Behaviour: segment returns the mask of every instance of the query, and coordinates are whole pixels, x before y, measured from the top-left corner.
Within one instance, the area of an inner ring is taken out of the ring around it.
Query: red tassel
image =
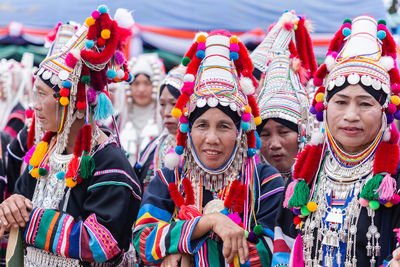
[[[400,76],[399,71],[397,67],[392,68],[389,72],[388,72],[390,76],[390,83],[393,84],[397,83],[398,85],[400,82]]]
[[[224,206],[229,209],[232,208],[233,203],[234,199],[233,197],[236,196],[237,192],[239,189],[240,183],[238,180],[234,180],[231,184],[229,188],[229,191],[227,197],[226,197],[224,202]]]
[[[132,31],[131,29],[121,28],[123,27],[118,27],[120,43],[120,45],[124,46],[129,38],[133,35]],[[122,51],[125,49],[118,49]]]
[[[295,33],[297,50],[299,53],[299,57],[302,61],[303,62],[305,67],[311,74],[311,76],[313,76],[317,68],[317,64],[315,58],[313,50],[311,38],[304,24],[305,23],[305,19],[303,18],[299,20],[297,31],[296,29]]]
[[[397,56],[396,49],[396,43],[393,38],[393,37],[386,27],[385,29],[386,35],[386,36],[382,41],[382,52],[384,56],[392,56],[395,60]]]
[[[197,47],[198,43],[195,41],[191,46],[187,52],[185,53],[184,57],[187,57],[190,58],[192,61],[193,57],[197,51]]]
[[[111,27],[112,21],[108,13],[102,13],[99,18],[99,22],[100,24],[101,30],[108,29],[112,28]]]
[[[321,65],[315,73],[313,82],[315,86],[321,86],[323,84],[323,80],[327,74],[327,67],[325,63]]]
[[[92,133],[91,134],[92,130],[91,125],[87,124],[83,126],[82,131],[82,147],[84,151],[89,152],[90,152],[91,149]]]
[[[342,28],[340,28],[335,34],[333,39],[331,41],[329,45],[328,51],[333,51],[338,52],[341,47],[343,43],[344,36],[342,32]]]
[[[374,174],[384,173],[389,173],[393,175],[395,175],[396,174],[399,161],[399,146],[396,144],[392,144],[385,142],[381,142],[376,150],[375,154],[375,158],[374,162],[373,171]]]
[[[50,143],[52,137],[56,135],[56,132],[53,132],[50,131],[46,132],[41,141],[45,141],[44,142]]]
[[[170,195],[176,206],[179,208],[183,205],[184,205],[184,199],[180,193],[179,193],[177,185],[174,183],[169,183],[168,188]]]
[[[244,200],[246,196],[246,193],[247,189],[246,185],[243,184],[239,186],[238,194],[235,202],[234,211],[238,213],[239,214],[243,213],[244,205]]]
[[[96,39],[97,35],[98,27],[96,22],[95,24],[91,25],[88,30],[87,37],[87,39],[95,41],[94,40]]]
[[[192,74],[196,77],[197,72],[202,60],[196,56],[195,56],[187,66],[186,74]]]
[[[253,95],[249,95],[248,98],[249,106],[250,106],[252,111],[252,115],[255,117],[259,117],[260,116],[259,109],[259,108],[256,101],[255,97]]]
[[[35,113],[33,113],[32,122],[29,130],[28,133],[27,146],[28,150],[33,147],[34,143],[35,133]]]
[[[235,61],[235,66],[236,66],[239,73],[241,73],[245,70],[246,70],[250,73],[254,72],[253,71],[253,65],[251,60],[247,49],[245,45],[240,41],[238,43],[239,47],[239,51],[238,52],[239,56],[238,60]]]
[[[81,128],[78,133],[78,135],[75,142],[74,149],[74,154],[76,157],[80,157],[82,154],[82,144],[81,140],[82,142],[83,129]]]
[[[254,132],[254,130],[253,130],[247,133],[247,140],[248,148],[256,148],[256,138]]]
[[[78,82],[78,86],[77,90],[76,101],[77,101],[76,106],[79,110],[84,110],[86,107],[86,97],[85,86],[82,82]]]
[[[183,134],[178,128],[176,139],[177,139],[177,146],[183,146],[185,148],[186,146],[186,142],[187,136],[184,132]]]
[[[317,171],[322,152],[321,146],[308,145],[301,153],[296,162],[293,173],[293,178],[296,179],[303,178],[308,185],[312,181]]]
[[[291,40],[289,44],[289,50],[292,56],[294,57],[298,57],[298,53],[295,45],[293,41]]]
[[[90,70],[90,74],[91,84],[94,90],[95,89],[97,91],[102,91],[107,83],[104,82],[103,77],[103,72],[91,71]]]
[[[74,156],[70,163],[68,165],[67,171],[65,175],[66,178],[72,178],[76,177],[77,170],[79,165],[79,161],[77,156]]]
[[[183,109],[186,105],[190,99],[190,96],[186,94],[181,94],[178,99],[175,105],[175,108],[177,108],[181,110],[183,110]]]
[[[195,204],[195,200],[193,188],[191,182],[188,178],[184,178],[182,181],[183,186],[185,193],[185,205],[193,205]]]

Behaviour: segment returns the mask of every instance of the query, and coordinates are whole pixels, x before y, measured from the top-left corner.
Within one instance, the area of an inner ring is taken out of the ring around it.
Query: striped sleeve
[[[26,243],[35,247],[55,254],[63,257],[79,259],[84,261],[93,262],[104,262],[113,258],[121,252],[117,242],[107,228],[98,222],[95,214],[90,215],[85,221],[75,220],[72,216],[48,209],[35,208],[31,213],[29,222],[26,227],[24,235],[24,239]]]
[[[192,233],[200,217],[197,217],[190,220],[182,220],[171,223],[172,214],[174,211],[174,204],[170,198],[165,177],[161,178],[159,172],[155,178],[149,184],[145,192],[133,235],[133,243],[141,259],[144,264],[151,264],[160,263],[166,255],[176,253],[184,253],[193,254],[197,252],[205,241],[206,237],[196,240],[191,240]]]

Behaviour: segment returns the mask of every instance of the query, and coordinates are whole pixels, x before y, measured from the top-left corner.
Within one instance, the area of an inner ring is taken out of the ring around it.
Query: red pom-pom
[[[69,89],[65,88],[61,88],[59,93],[61,93],[59,94],[63,97],[68,97],[69,95]]]
[[[293,220],[293,222],[296,226],[300,224],[301,222],[301,218],[298,216],[296,216]]]
[[[130,73],[126,72],[125,71],[123,80],[126,81],[129,79],[129,74]]]
[[[34,112],[33,110],[28,108],[28,109],[25,110],[25,114],[26,118],[33,118]]]
[[[76,104],[76,108],[80,110],[84,110],[86,107],[86,102],[80,101],[79,100]]]
[[[400,84],[398,83],[394,83],[391,85],[392,91],[393,94],[398,95],[400,92]]]
[[[99,47],[103,47],[105,45],[106,41],[104,38],[100,37],[97,39],[97,44]]]

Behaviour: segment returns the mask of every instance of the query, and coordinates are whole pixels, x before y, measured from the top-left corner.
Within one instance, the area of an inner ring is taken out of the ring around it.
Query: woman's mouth
[[[354,135],[359,134],[362,130],[361,128],[355,127],[343,127],[341,128],[344,133],[348,135]]]

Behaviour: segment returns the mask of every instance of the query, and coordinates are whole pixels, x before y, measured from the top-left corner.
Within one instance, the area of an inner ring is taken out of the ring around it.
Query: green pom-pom
[[[89,84],[91,81],[90,76],[88,75],[83,75],[81,78],[81,82],[85,84]]]
[[[44,176],[48,174],[46,173],[48,173],[46,168],[39,168],[38,172],[40,176]]]
[[[352,24],[352,20],[348,18],[346,18],[343,22],[343,24],[348,23]]]
[[[293,194],[288,203],[289,208],[298,207],[302,207],[308,204],[309,198],[310,190],[308,186],[304,180],[300,180],[295,186]]]
[[[369,206],[372,210],[376,210],[380,207],[380,203],[376,200],[373,200],[369,202]]]
[[[182,61],[182,65],[186,66],[190,63],[191,59],[188,57],[183,57]]]
[[[363,198],[369,201],[371,201],[379,198],[379,194],[380,193],[376,192],[380,185],[383,179],[383,176],[379,174],[377,174],[366,183],[362,189],[360,196],[360,198]]]
[[[258,236],[261,236],[263,233],[263,227],[260,225],[256,225],[253,230],[254,234]]]
[[[378,20],[377,24],[380,25],[378,24],[382,24],[387,25],[385,20],[383,19],[379,19],[381,20]]]
[[[86,155],[86,153],[85,152],[81,159],[79,175],[84,179],[86,179],[92,175],[95,168],[95,164],[94,159],[90,156]]]
[[[301,215],[306,216],[307,216],[311,213],[310,212],[307,207],[306,205],[302,207],[301,210]]]

